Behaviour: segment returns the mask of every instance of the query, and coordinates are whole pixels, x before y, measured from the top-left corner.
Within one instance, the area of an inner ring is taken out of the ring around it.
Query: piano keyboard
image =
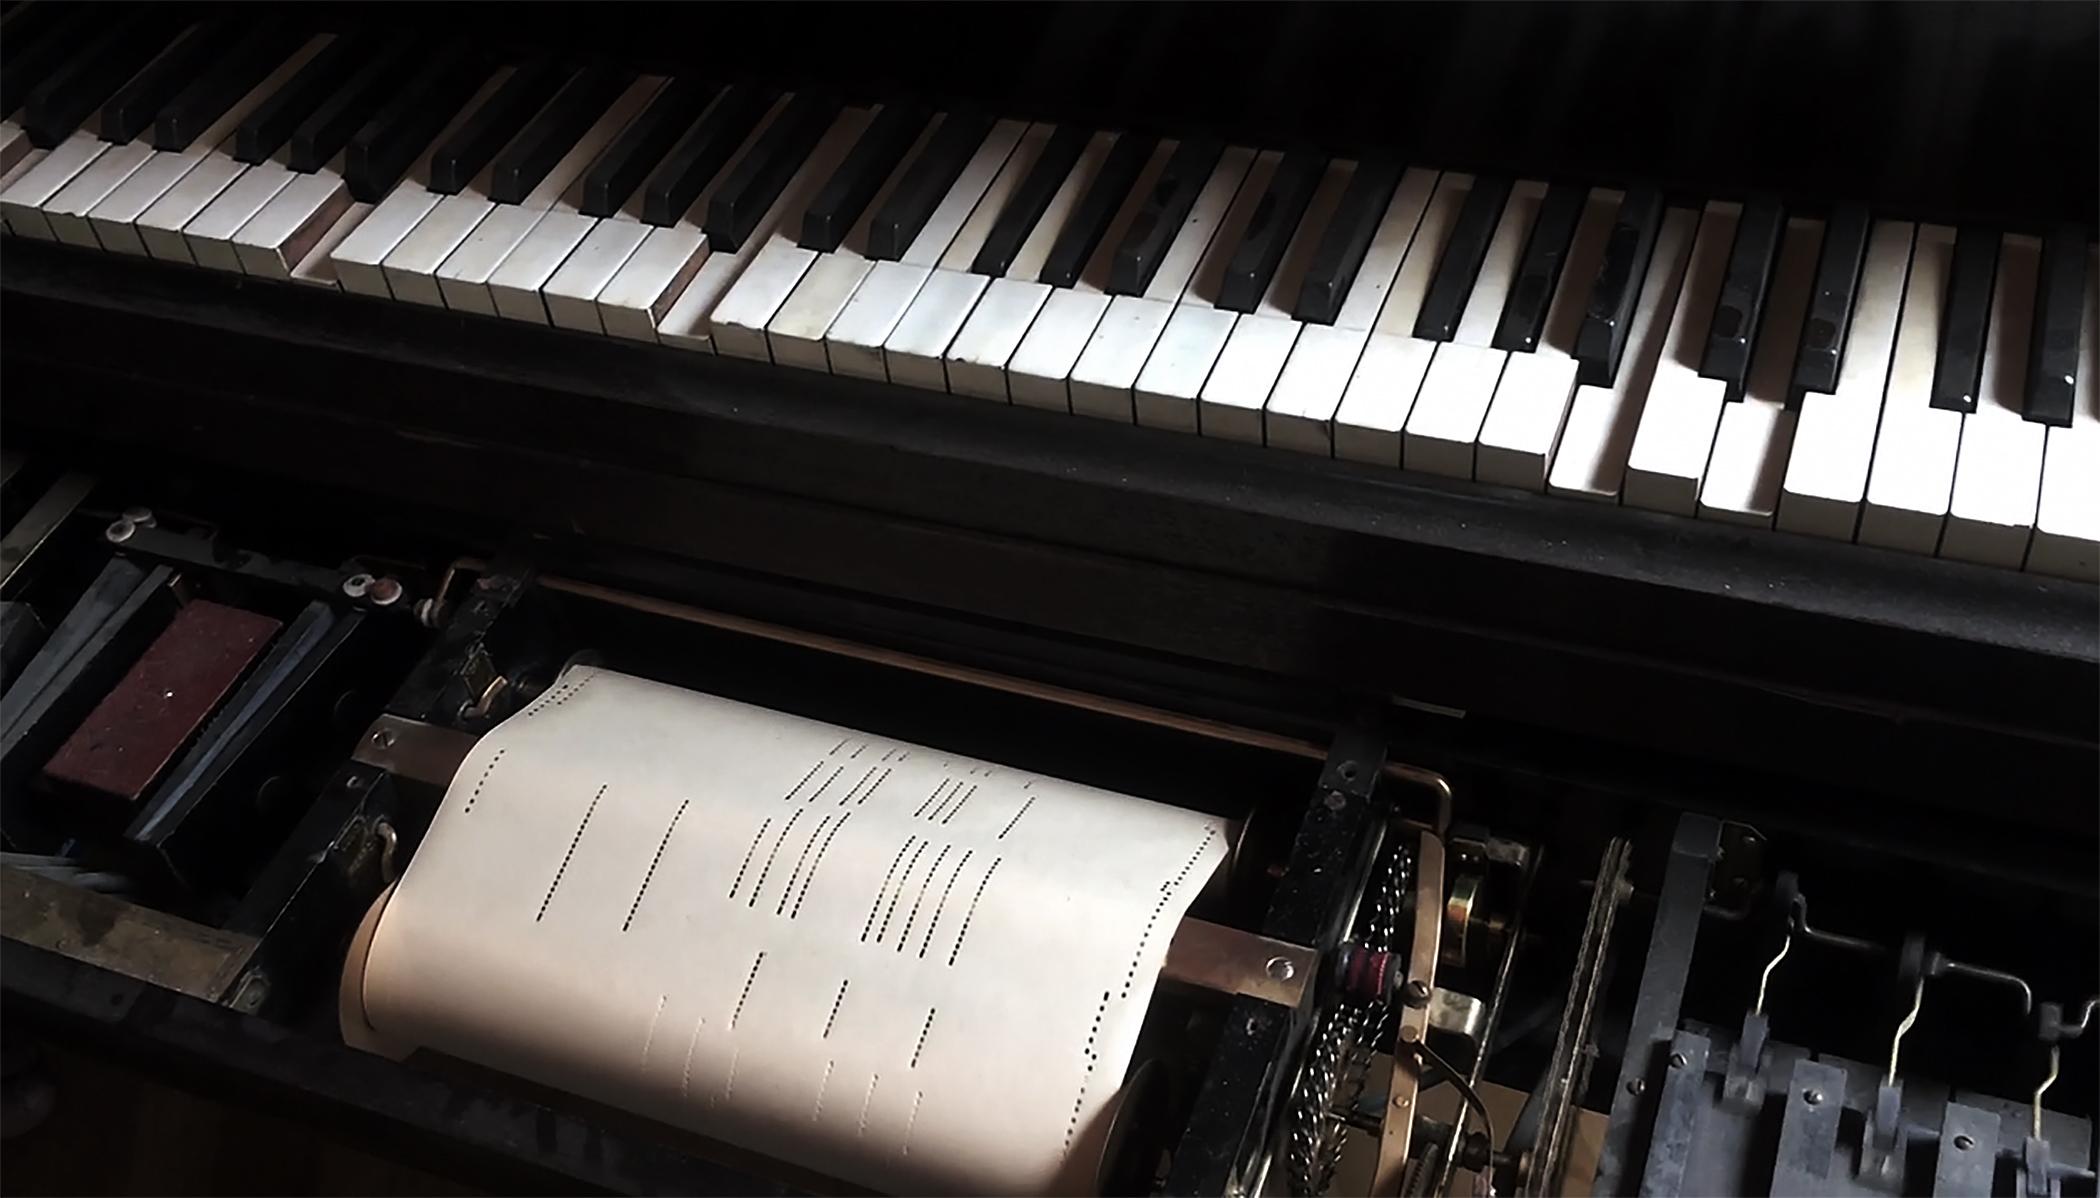
[[[1855,205],[1802,214],[1756,198],[1677,206],[1649,187],[1605,188],[1044,123],[534,61],[504,66],[364,36],[296,38],[269,26],[162,29],[147,21],[71,55],[38,51],[63,28],[37,33],[11,58],[0,137],[0,218],[9,234],[416,304],[1415,471],[2082,579],[2100,579],[2100,263],[2082,228],[2031,235],[1880,219]]]

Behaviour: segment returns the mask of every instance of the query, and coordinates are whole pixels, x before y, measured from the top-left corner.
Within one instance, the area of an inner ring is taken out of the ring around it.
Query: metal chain
[[[1392,1005],[1340,998],[1320,1015],[1307,1054],[1289,1123],[1286,1156],[1290,1193],[1304,1196],[1325,1194],[1351,1128],[1334,1112],[1352,1107],[1363,1090],[1371,1060],[1389,1030]],[[1395,846],[1374,873],[1360,946],[1374,950],[1395,951],[1403,895],[1412,878],[1413,856],[1405,847]]]

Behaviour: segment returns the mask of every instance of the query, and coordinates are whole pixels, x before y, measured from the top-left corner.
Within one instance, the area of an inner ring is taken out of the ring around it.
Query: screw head
[[[1426,1005],[1431,995],[1431,989],[1426,981],[1419,979],[1409,980],[1403,987],[1401,994],[1403,1002],[1410,1007],[1420,1007]]]
[[[383,749],[392,747],[396,740],[395,735],[390,730],[382,729],[372,732],[371,741],[375,746]]]
[[[1292,962],[1285,957],[1277,956],[1269,959],[1266,964],[1265,971],[1272,978],[1279,981],[1287,981],[1295,976],[1295,968]]]
[[[1329,790],[1324,799],[1324,805],[1329,811],[1340,812],[1345,808],[1347,801],[1345,796],[1339,790]]]
[[[1673,1052],[1669,1058],[1669,1066],[1673,1069],[1681,1069],[1685,1067],[1687,1063],[1687,1059],[1683,1053],[1679,1052]]]
[[[367,590],[367,599],[376,606],[390,606],[402,597],[405,589],[399,581],[391,577],[381,577],[371,582]]]
[[[134,534],[137,527],[133,521],[121,517],[105,528],[105,539],[111,543],[120,544],[129,540]]]
[[[1960,1151],[1968,1151],[1975,1145],[1972,1138],[1965,1134],[1957,1134],[1953,1140],[1953,1146]]]
[[[357,573],[346,578],[340,586],[344,595],[353,599],[359,599],[365,597],[375,581],[372,575],[365,573]]]
[[[156,525],[156,518],[151,509],[143,506],[132,506],[123,511],[122,518],[130,521],[135,525],[141,527],[152,527]]]
[[[1628,1081],[1625,1088],[1628,1094],[1638,1096],[1645,1092],[1645,1083],[1642,1079],[1636,1078]]]
[[[1803,1100],[1810,1106],[1820,1105],[1824,1099],[1824,1093],[1817,1089],[1809,1089],[1803,1092]]]

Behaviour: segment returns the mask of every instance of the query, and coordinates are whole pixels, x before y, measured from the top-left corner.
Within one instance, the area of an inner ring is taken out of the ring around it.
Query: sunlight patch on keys
[[[1796,420],[1786,403],[1801,327],[1807,312],[1824,231],[1823,221],[1796,218],[1787,221],[1763,312],[1762,325],[1743,397],[1724,405],[1699,497],[1699,517],[1758,526],[1770,526]]]
[[[1588,301],[1623,194],[1611,189],[1591,189],[1574,232],[1538,347],[1531,353],[1512,353],[1480,432],[1475,465],[1476,479],[1538,491],[1545,489],[1548,466],[1558,445],[1577,380],[1578,365],[1572,355]]]
[[[1645,395],[1655,372],[1683,282],[1699,214],[1688,208],[1670,208],[1665,213],[1640,290],[1618,373],[1610,385],[1585,384],[1576,389],[1561,440],[1549,473],[1548,491],[1562,496],[1616,503]]]
[[[2025,419],[2022,403],[2040,246],[2038,238],[2008,233],[2001,246],[1981,382],[1975,410],[1964,418],[1947,524],[1940,546],[1940,556],[2016,568],[2025,560],[2037,508],[2046,426]]]
[[[1917,229],[1906,289],[1858,532],[1859,542],[1930,555],[1937,551],[1950,501],[1964,414],[1930,405],[1955,229],[1926,223]]]
[[[1038,279],[1061,231],[1100,172],[1119,136],[1103,131],[1092,135],[1001,277],[991,281],[943,357],[950,389],[954,393],[1011,403],[1007,367],[1053,290]]]
[[[1334,454],[1333,420],[1388,296],[1420,228],[1437,182],[1437,172],[1411,167],[1403,175],[1380,220],[1348,292],[1331,325],[1308,323],[1300,334],[1270,396],[1265,410],[1266,442],[1271,446],[1328,456]]]
[[[1448,171],[1439,178],[1333,416],[1333,448],[1335,457],[1397,468],[1401,464],[1403,432],[1438,344],[1411,335],[1446,243],[1474,185],[1473,175]]]
[[[1199,433],[1257,444],[1263,443],[1263,411],[1303,326],[1291,311],[1328,224],[1357,166],[1353,160],[1337,159],[1329,162],[1258,305],[1235,323],[1197,399]]]
[[[1777,515],[1779,529],[1843,540],[1853,539],[1868,481],[1871,458],[1903,302],[1914,228],[1909,222],[1876,222],[1869,240],[1836,393],[1808,392],[1802,399]]]
[[[1706,203],[1663,348],[1645,398],[1627,459],[1623,498],[1627,505],[1691,516],[1695,511],[1699,486],[1725,399],[1726,383],[1699,374],[1701,357],[1735,237],[1742,206],[1732,202]]]
[[[2100,583],[2100,252],[2089,257],[2071,426],[2049,428],[2035,530],[2026,565],[2028,571]]]
[[[1548,187],[1542,181],[1518,181],[1511,189],[1451,342],[1438,346],[1403,431],[1403,467],[1458,478],[1472,478],[1475,468],[1475,445],[1510,355],[1492,344],[1525,244]]]
[[[1161,139],[1118,207],[1072,288],[1052,290],[1010,359],[1007,368],[1008,393],[1013,403],[1059,411],[1070,411],[1068,378],[1109,304],[1106,286],[1117,248],[1179,143],[1172,139]]]

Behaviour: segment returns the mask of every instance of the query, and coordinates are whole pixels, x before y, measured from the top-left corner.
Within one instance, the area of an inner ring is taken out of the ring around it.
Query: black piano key
[[[374,51],[371,55],[356,64],[354,71],[310,111],[291,133],[288,160],[290,169],[304,173],[316,171],[350,146],[352,140],[411,79],[418,60],[404,41]]]
[[[2056,427],[2068,427],[2072,422],[2081,332],[2084,326],[2084,310],[2087,243],[2083,231],[2075,226],[2058,226],[2044,240],[2037,282],[2025,380],[2024,415],[2029,420]]]
[[[433,153],[430,165],[430,190],[443,194],[456,194],[464,189],[555,95],[570,74],[552,61],[543,59],[520,65],[472,115]]]
[[[662,227],[676,223],[751,133],[759,120],[777,102],[779,93],[739,84],[729,86],[646,180],[643,196],[643,221]]]
[[[177,43],[145,66],[101,107],[101,136],[105,140],[121,144],[135,140],[211,55],[222,53],[232,31],[223,23],[195,26],[185,32]]]
[[[13,115],[26,101],[29,95],[71,61],[84,40],[89,39],[104,20],[91,5],[46,3],[35,6],[30,14],[43,10],[37,26],[18,35],[11,21],[5,38],[0,38],[0,114]]]
[[[1249,219],[1221,278],[1218,308],[1250,313],[1258,306],[1326,168],[1327,158],[1317,153],[1295,152],[1286,155],[1271,177],[1267,188]]]
[[[1587,201],[1586,187],[1555,183],[1549,187],[1528,236],[1511,288],[1491,343],[1494,348],[1510,352],[1533,352],[1538,348],[1577,225]]]
[[[1611,232],[1577,339],[1578,379],[1582,384],[1608,386],[1614,381],[1665,208],[1660,191],[1644,185],[1627,192]]]
[[[260,163],[285,145],[316,111],[351,84],[360,66],[374,61],[380,49],[376,39],[352,35],[335,38],[250,111],[235,130],[233,157],[239,162]],[[350,130],[348,121],[338,121],[342,141],[347,141]]]
[[[119,23],[84,48],[26,98],[22,124],[33,146],[48,148],[64,140],[167,45],[168,32],[163,23],[148,21],[141,14]]]
[[[1710,321],[1699,374],[1725,382],[1725,400],[1741,400],[1762,320],[1763,309],[1785,224],[1785,211],[1777,202],[1759,199],[1746,202],[1738,219],[1734,241]]]
[[[1930,403],[1935,408],[1966,413],[1974,412],[1980,384],[1983,355],[1989,327],[2000,241],[1997,233],[1980,230],[1961,230],[1957,235],[1943,310]]]
[[[478,92],[490,74],[485,61],[456,49],[426,64],[365,121],[344,147],[345,181],[354,199],[367,203],[380,201],[408,169],[411,163]]]
[[[230,108],[279,66],[296,47],[296,39],[283,28],[261,27],[223,48],[221,55],[194,77],[161,111],[154,125],[152,144],[158,150],[179,151],[187,149],[209,127],[221,119]]]
[[[1000,213],[970,268],[973,273],[996,277],[1004,274],[1073,168],[1092,135],[1082,127],[1060,125],[1045,142],[1038,158]]]
[[[992,119],[983,113],[951,111],[934,131],[923,151],[914,159],[870,223],[867,256],[879,260],[898,260],[908,249],[983,142],[992,125]]]
[[[605,66],[593,66],[577,71],[494,159],[489,197],[499,204],[519,204],[538,186],[564,155],[568,153],[634,80],[634,73]]]
[[[719,249],[733,251],[740,248],[836,119],[842,105],[835,99],[810,93],[799,93],[729,172],[709,200],[703,226],[709,241]]]
[[[687,130],[691,128],[721,89],[717,84],[690,77],[675,79],[660,90],[640,116],[630,123],[584,175],[581,211],[584,215],[603,218],[614,215]]]
[[[822,253],[836,250],[878,191],[926,127],[931,115],[924,107],[890,103],[876,115],[804,212],[799,244]]]
[[[1828,394],[1836,391],[1852,310],[1856,299],[1871,222],[1865,205],[1848,204],[1837,207],[1827,222],[1792,377],[1791,394],[1796,395],[1809,391]]]
[[[1298,319],[1312,323],[1333,324],[1348,295],[1375,234],[1386,213],[1404,170],[1399,162],[1381,159],[1361,162],[1355,170],[1306,272],[1294,312]]]
[[[1158,138],[1126,131],[1116,139],[1100,170],[1074,208],[1048,254],[1038,280],[1058,288],[1075,285],[1137,177],[1158,145]]]
[[[1112,262],[1108,291],[1113,294],[1138,295],[1149,287],[1161,263],[1180,230],[1199,194],[1207,185],[1221,155],[1223,143],[1209,138],[1195,138],[1182,141],[1168,160],[1140,210],[1136,214]]]
[[[1422,340],[1450,341],[1454,335],[1513,185],[1507,177],[1477,176],[1441,253],[1412,334]]]

